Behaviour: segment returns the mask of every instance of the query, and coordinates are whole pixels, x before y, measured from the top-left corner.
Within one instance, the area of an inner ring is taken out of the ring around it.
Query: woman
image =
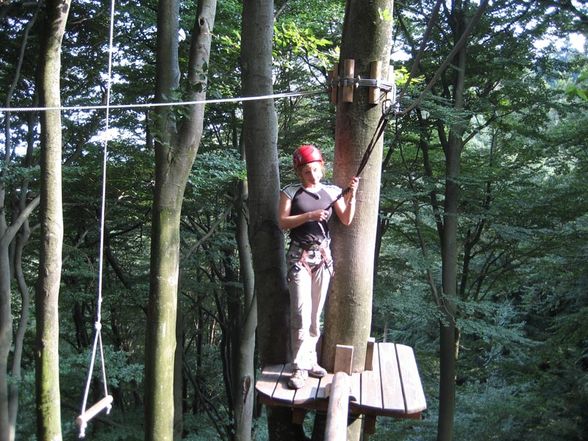
[[[288,285],[290,293],[291,332],[293,359],[293,372],[288,384],[289,388],[296,389],[303,387],[308,375],[319,378],[326,375],[326,370],[318,364],[316,348],[320,333],[320,319],[333,269],[330,247],[330,238],[328,225],[333,209],[342,223],[347,226],[352,222],[355,212],[355,199],[359,178],[353,177],[343,197],[341,187],[321,183],[324,173],[324,163],[321,152],[314,145],[302,145],[294,152],[293,161],[295,170],[300,182],[285,187],[280,193],[279,220],[280,228],[290,231],[291,244],[287,253],[288,273]]]

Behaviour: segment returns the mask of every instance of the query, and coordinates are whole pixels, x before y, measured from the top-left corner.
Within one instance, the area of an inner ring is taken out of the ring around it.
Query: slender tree
[[[3,129],[5,143],[0,174],[0,204],[2,208],[0,216],[0,425],[7,428],[0,437],[7,436],[10,441],[15,439],[20,384],[22,380],[21,367],[26,329],[28,324],[30,301],[30,294],[22,269],[23,250],[29,238],[30,232],[28,221],[29,214],[39,205],[40,197],[35,197],[31,202],[26,201],[30,198],[29,187],[29,179],[25,178],[21,183],[18,199],[12,219],[13,223],[9,225],[5,203],[9,195],[8,174],[15,161],[12,139],[11,113],[5,111]],[[30,34],[39,14],[37,8],[24,28],[18,59],[11,74],[12,80],[6,92],[5,106],[9,108],[18,83],[23,77],[22,67],[25,59],[26,49],[30,44]],[[19,323],[12,342],[11,281],[13,271],[21,297],[21,306]],[[28,129],[27,152],[23,165],[28,168],[33,165],[32,156],[34,127],[37,116],[29,114],[26,120]],[[8,358],[12,344],[15,348],[12,358],[11,378],[8,382]]]
[[[145,405],[146,409],[145,439],[161,441],[174,439],[174,355],[176,344],[176,325],[180,238],[180,218],[184,192],[189,174],[196,156],[202,134],[204,111],[204,104],[195,104],[186,109],[159,108],[155,116],[155,191],[153,204],[150,282],[146,343],[145,377],[146,389]],[[179,86],[180,72],[178,54],[178,39],[179,3],[175,0],[161,0],[158,9],[158,25],[156,75],[156,102],[170,101],[174,97]],[[187,98],[191,100],[202,100],[206,97],[207,69],[216,9],[216,0],[201,0],[199,4],[194,26],[190,51]]]
[[[56,441],[62,438],[61,423],[58,344],[59,340],[59,321],[58,304],[61,273],[63,230],[61,162],[62,151],[61,114],[59,110],[45,110],[41,116],[41,245],[38,284],[36,294],[36,395],[37,417],[37,439]],[[41,66],[41,104],[47,107],[60,107],[60,94],[61,46],[70,7],[70,0],[51,0],[46,3],[47,15]]]
[[[238,327],[233,338],[234,342],[232,394],[235,425],[235,441],[250,441],[252,436],[255,372],[254,374],[255,340],[257,321],[257,303],[254,288],[254,273],[251,252],[251,247],[248,239],[248,230],[246,202],[248,193],[246,182],[239,182],[237,201],[235,205],[237,219],[236,224],[236,240],[239,252],[240,270],[243,294],[239,314]]]
[[[258,313],[258,349],[262,365],[287,362],[289,344],[288,293],[285,277],[284,239],[278,225],[278,199],[280,183],[277,150],[277,121],[273,99],[246,101],[243,106],[244,110],[243,137],[246,156],[249,191],[249,232],[255,276],[255,293],[257,297]],[[272,71],[273,1],[252,0],[243,3],[242,46],[242,64],[244,96],[264,96],[272,93]],[[291,415],[289,409],[268,408],[268,429],[271,440],[295,440],[303,437],[300,427],[291,424]]]

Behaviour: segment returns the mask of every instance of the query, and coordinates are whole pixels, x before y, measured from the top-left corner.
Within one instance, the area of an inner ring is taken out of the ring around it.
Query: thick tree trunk
[[[363,173],[357,196],[356,217],[348,228],[335,221],[333,227],[333,248],[335,263],[335,276],[327,302],[323,351],[323,361],[328,369],[333,369],[335,344],[346,344],[355,346],[353,365],[355,371],[363,371],[367,341],[370,336],[374,257],[377,228],[383,139],[380,138]],[[348,1],[340,60],[355,59],[355,76],[370,77],[370,62],[381,60],[384,65],[383,76],[387,75],[390,47],[392,0],[381,0],[373,2]],[[368,88],[359,88],[355,91],[353,103],[344,103],[340,98],[337,107],[336,136],[334,174],[335,183],[345,187],[350,179],[355,174],[364,152],[374,132],[382,112],[381,105],[368,104]]]
[[[356,217],[348,228],[335,221],[333,227],[333,255],[335,262],[335,275],[327,301],[322,361],[328,370],[333,369],[336,344],[354,345],[353,370],[360,373],[364,368],[367,343],[371,330],[372,298],[374,266],[374,252],[376,243],[383,139],[379,139],[362,175],[357,197]],[[382,61],[382,77],[387,78],[391,41],[393,0],[380,0],[369,2],[358,0],[347,0],[340,59],[340,76],[344,60],[350,59],[355,60],[355,77],[370,78],[370,62]],[[382,112],[381,105],[368,104],[368,88],[357,88],[352,103],[344,103],[339,93],[337,108],[334,172],[335,183],[344,187],[356,172],[364,152],[375,130]],[[361,421],[357,420],[350,423],[348,430],[348,439],[359,440],[361,435]]]
[[[289,297],[285,277],[285,256],[283,235],[278,225],[278,202],[280,184],[277,151],[277,119],[273,100],[245,101],[243,136],[246,155],[249,190],[249,213],[250,217],[249,232],[255,275],[255,289],[258,305],[258,349],[262,365],[287,362],[289,351]],[[252,0],[243,2],[242,64],[244,95],[249,96],[272,94],[272,69],[273,1]],[[301,427],[291,424],[291,410],[282,408],[268,408],[268,426],[270,441],[282,440],[293,441],[302,438]]]
[[[58,308],[59,288],[61,277],[63,228],[61,167],[62,155],[61,115],[59,111],[44,111],[41,116],[41,245],[38,284],[36,294],[36,383],[37,439],[55,441],[62,438],[61,425],[58,346],[59,338],[59,319]],[[47,19],[46,38],[42,56],[41,91],[42,104],[48,107],[60,106],[60,63],[61,44],[69,11],[70,0],[49,0],[46,5],[47,9]]]
[[[179,274],[180,220],[182,201],[187,180],[198,149],[202,133],[204,105],[200,103],[189,108],[180,128],[176,127],[176,117],[171,108],[161,108],[157,111],[156,124],[156,172],[153,211],[149,301],[146,340],[145,381],[146,386],[145,413],[145,440],[172,441],[174,434],[174,359],[176,344],[177,295]],[[158,9],[158,33],[156,75],[156,101],[163,102],[170,100],[179,84],[178,35],[179,3],[175,0],[161,0]],[[190,99],[201,100],[206,97],[207,68],[216,8],[216,0],[200,0],[192,38],[188,77],[192,92]]]

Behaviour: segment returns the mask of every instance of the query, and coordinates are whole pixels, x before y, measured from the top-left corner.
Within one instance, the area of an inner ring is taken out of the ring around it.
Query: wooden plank
[[[320,379],[309,377],[302,388],[296,390],[292,401],[295,405],[307,403],[315,401],[319,388]]]
[[[80,436],[81,438],[85,437],[85,431],[87,427],[88,422],[102,411],[106,410],[107,415],[109,413],[112,407],[113,398],[111,395],[107,395],[99,401],[86,410],[80,415],[76,419],[76,423],[80,429]]]
[[[353,373],[350,380],[350,399],[351,403],[360,403],[361,391],[361,373]]]
[[[337,81],[338,83],[338,63],[335,63],[332,70],[330,71],[328,76],[330,87],[330,99],[332,104],[337,104],[338,86]]]
[[[349,345],[344,345],[336,344],[336,350],[334,366],[334,373],[340,372],[344,372],[349,375],[351,375],[352,371],[353,355],[354,351],[354,347]]]
[[[405,403],[399,371],[396,347],[395,343],[382,343],[378,344],[380,360],[380,371],[382,384],[383,408],[387,410],[396,411],[406,413]]]
[[[373,337],[369,337],[367,343],[366,355],[365,362],[365,370],[373,370],[373,357],[375,346],[375,338]]]
[[[407,418],[419,418],[421,412],[426,409],[426,402],[413,350],[407,346],[389,343],[382,343],[375,346],[373,364],[374,370],[355,373],[350,377],[349,407],[352,414],[363,414],[371,416],[386,415]],[[329,388],[333,380],[333,374],[328,374],[321,379],[309,378],[306,385],[297,391],[288,388],[287,383],[292,372],[291,364],[278,364],[264,367],[255,387],[259,395],[259,401],[270,406],[282,406],[325,411],[328,404]],[[401,393],[398,392],[399,380]],[[400,401],[401,396],[403,405],[399,405]]]
[[[256,383],[256,390],[260,393],[268,397],[272,397],[283,370],[284,370],[284,364],[277,365],[271,365],[264,367],[259,378]]]
[[[334,375],[330,373],[327,374],[327,375],[320,379],[319,389],[317,392],[316,398],[319,399],[328,399],[330,391],[330,386],[332,382]]]
[[[274,391],[271,397],[273,401],[274,400],[280,401],[288,404],[292,404],[295,392],[295,390],[288,388],[287,383],[290,377],[292,372],[292,368],[291,364],[286,364],[279,378],[276,382],[276,386]]]
[[[354,76],[355,60],[351,59],[346,59],[343,64],[344,74],[344,79],[353,80]],[[354,102],[353,101],[354,85],[347,85],[342,87],[342,101],[348,103]]]
[[[380,79],[381,75],[382,65],[381,61],[372,61],[370,64],[370,79]],[[376,87],[370,87],[368,90],[368,102],[371,104],[378,104],[380,99],[380,89]]]
[[[373,364],[374,369],[371,371],[365,371],[361,373],[361,393],[360,404],[362,408],[364,407],[368,408],[382,410],[382,401],[381,386],[379,362],[379,351],[376,346],[376,350],[374,351]]]
[[[405,401],[406,413],[411,414],[419,413],[427,408],[426,401],[420,378],[418,369],[412,348],[405,345],[397,344],[396,348]]]

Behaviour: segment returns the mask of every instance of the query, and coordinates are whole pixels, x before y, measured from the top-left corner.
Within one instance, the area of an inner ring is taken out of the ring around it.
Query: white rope
[[[120,109],[150,108],[153,107],[168,107],[183,106],[199,104],[213,104],[239,102],[251,101],[297,97],[320,94],[324,94],[326,90],[316,90],[312,91],[308,91],[288,92],[264,95],[228,98],[209,99],[201,100],[172,102],[156,103],[109,104],[103,105],[71,106],[39,107],[20,107],[0,108],[0,113],[5,112],[34,112],[51,110],[70,111],[76,111]],[[106,94],[109,94],[109,89]]]
[[[104,398],[111,398],[96,410],[96,414],[104,408],[110,413],[112,399],[108,393],[104,352],[101,333],[102,326],[101,321],[101,315],[103,296],[103,261],[105,236],[104,232],[105,228],[106,202],[106,191],[108,152],[108,142],[110,107],[110,97],[112,78],[112,62],[113,44],[115,0],[111,0],[108,54],[108,65],[106,91],[106,96],[105,131],[106,135],[103,139],[102,186],[101,197],[99,253],[98,260],[99,264],[98,275],[97,302],[96,311],[95,334],[91,359],[83,400],[81,414],[78,420],[80,427],[80,438],[84,437],[87,423],[94,415],[83,417],[86,413],[86,408],[96,356],[97,348],[101,351],[99,353],[101,362],[102,378],[104,389]]]

